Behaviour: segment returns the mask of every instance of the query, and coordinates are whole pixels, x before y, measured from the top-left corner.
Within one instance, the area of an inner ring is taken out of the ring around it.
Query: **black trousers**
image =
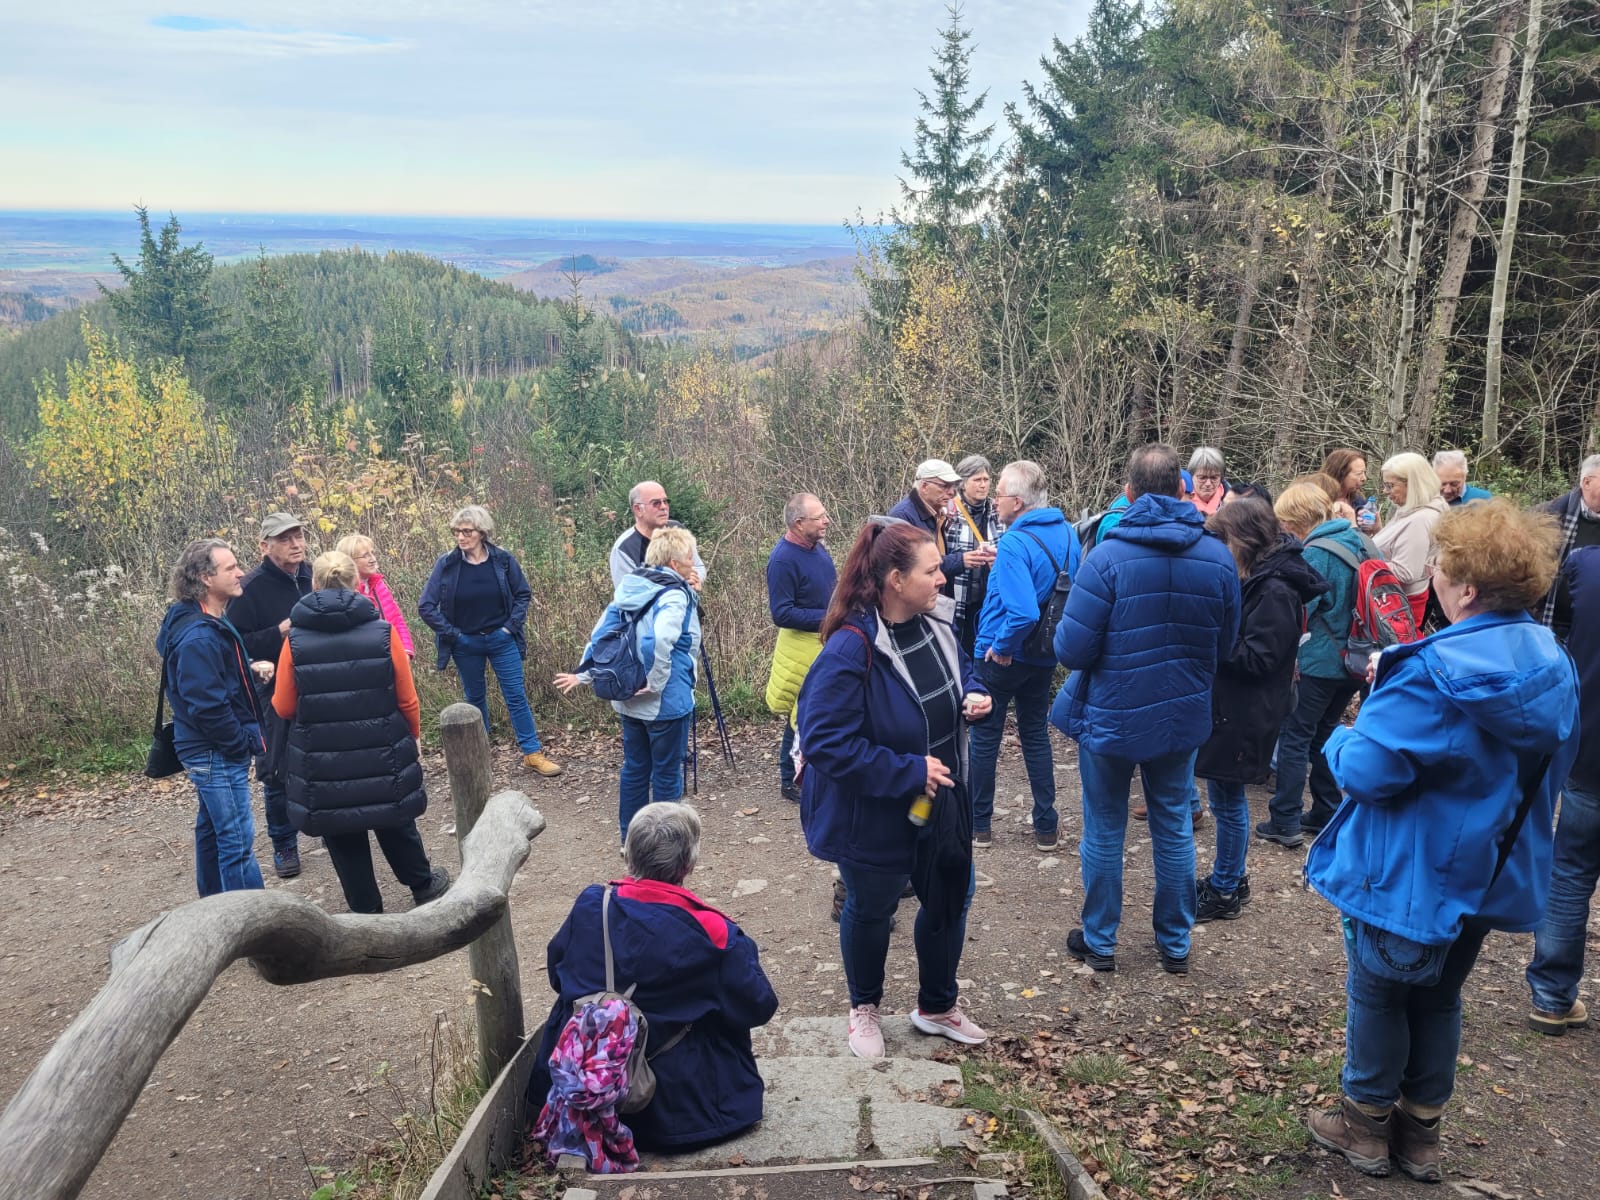
[[[362,832],[323,836],[323,841],[340,882],[350,911],[357,913],[382,913],[382,898],[375,878],[368,833]],[[415,892],[427,886],[431,880],[432,868],[414,820],[399,826],[371,831],[398,881]]]

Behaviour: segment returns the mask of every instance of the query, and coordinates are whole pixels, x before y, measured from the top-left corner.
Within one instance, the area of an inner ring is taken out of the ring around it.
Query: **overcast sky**
[[[678,220],[834,223],[861,210],[870,218],[895,200],[899,150],[907,145],[945,6],[920,0],[390,0],[386,2],[213,0],[212,6],[127,0],[58,0],[0,4],[0,208],[124,208],[139,201],[155,210],[427,213]],[[1090,0],[972,0],[965,17],[975,36],[974,85],[991,91],[985,115],[1004,125],[1000,105],[1017,97],[1056,35],[1069,42],[1084,29]]]

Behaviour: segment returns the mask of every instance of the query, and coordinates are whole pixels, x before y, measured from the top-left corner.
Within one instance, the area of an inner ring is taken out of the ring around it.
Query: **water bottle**
[[[931,816],[932,806],[932,797],[924,793],[913,800],[908,812],[908,819],[913,825],[921,827],[926,825]]]
[[[1360,528],[1369,529],[1376,523],[1377,503],[1376,497],[1369,497],[1357,512],[1357,523]]]

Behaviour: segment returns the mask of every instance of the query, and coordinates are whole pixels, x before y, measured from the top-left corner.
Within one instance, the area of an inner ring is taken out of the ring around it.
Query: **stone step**
[[[657,1200],[856,1200],[863,1195],[925,1195],[931,1200],[1002,1200],[1010,1195],[1004,1182],[975,1175],[935,1159],[925,1157],[805,1166],[782,1166],[589,1177],[564,1192],[563,1200]]]
[[[753,1031],[752,1040],[757,1059],[793,1056],[815,1056],[849,1058],[847,1017],[795,1017]],[[945,1038],[927,1035],[915,1029],[907,1015],[884,1015],[881,1022],[887,1053],[891,1059],[902,1058],[929,1059],[941,1050],[952,1050],[953,1044]]]

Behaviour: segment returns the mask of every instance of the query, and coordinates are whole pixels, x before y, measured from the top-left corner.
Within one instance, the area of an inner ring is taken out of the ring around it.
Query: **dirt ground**
[[[1061,942],[1079,913],[1077,781],[1070,744],[1055,740],[1063,839],[1056,855],[1032,848],[1019,752],[1008,742],[1001,765],[995,846],[977,861],[985,879],[974,901],[962,974],[965,1005],[993,1034],[997,1060],[1046,1038],[1103,1046],[1137,1062],[1158,1057],[1180,1041],[1237,1040],[1228,1028],[1292,1025],[1337,1062],[1344,967],[1337,922],[1328,906],[1298,885],[1303,854],[1254,844],[1249,865],[1255,898],[1241,919],[1196,930],[1191,975],[1177,979],[1159,971],[1148,918],[1152,879],[1144,826],[1130,824],[1125,916],[1115,976],[1094,976],[1065,957]],[[166,1055],[83,1195],[289,1200],[312,1190],[308,1165],[349,1166],[393,1135],[393,1118],[426,1105],[436,1015],[459,1023],[470,1006],[465,952],[396,973],[274,989],[241,964],[229,969]],[[9,1096],[105,979],[112,943],[161,911],[192,899],[192,789],[182,779],[155,783],[137,778],[0,791],[0,902],[7,934],[0,956],[0,1095]],[[1600,1029],[1548,1040],[1523,1030],[1527,993],[1521,977],[1531,939],[1493,936],[1469,984],[1460,1086],[1447,1121],[1447,1192],[1489,1196],[1592,1196],[1600,1149],[1594,1082],[1600,1061]],[[832,869],[807,857],[795,807],[777,795],[774,731],[762,727],[737,734],[738,764],[726,769],[703,738],[698,803],[706,824],[701,866],[689,885],[736,919],[757,941],[786,1016],[842,1013],[848,1005],[829,908]],[[496,782],[525,789],[550,823],[511,891],[530,1029],[544,1020],[551,996],[543,972],[543,947],[583,885],[620,874],[616,848],[616,739],[571,737],[551,747],[568,772],[549,782],[526,774],[502,746]],[[1365,1180],[1283,1131],[1292,1148],[1236,1169],[1273,1197],[1374,1196],[1417,1185]],[[419,823],[436,861],[457,865],[441,759],[429,755],[431,809]],[[308,850],[301,878],[267,883],[343,912],[343,900],[324,851]],[[908,924],[903,920],[892,953],[886,1009],[904,1012],[916,998]],[[397,910],[410,899],[391,879],[384,894]],[[1212,851],[1209,825],[1196,835],[1202,861]],[[1158,1077],[1151,1094],[1177,1093]]]

